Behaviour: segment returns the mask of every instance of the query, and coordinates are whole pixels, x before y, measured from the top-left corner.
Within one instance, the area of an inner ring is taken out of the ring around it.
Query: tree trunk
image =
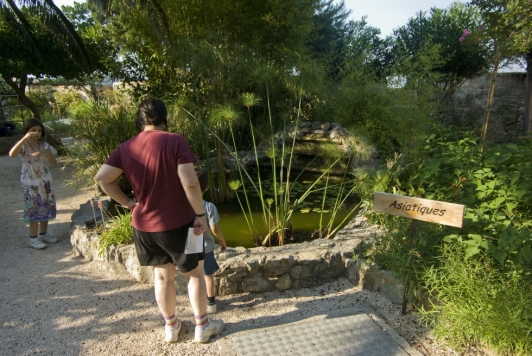
[[[496,81],[499,67],[500,54],[495,44],[495,53],[494,68],[492,73],[490,86],[489,90],[487,106],[483,125],[482,130],[481,138],[481,142],[484,143],[486,139],[489,121],[492,107],[494,94],[496,85]]]
[[[525,110],[524,115],[523,122],[524,134],[528,133],[532,131],[532,50],[525,56],[527,65],[526,80],[525,106]]]
[[[33,117],[40,120],[41,118],[40,112],[36,105],[27,97],[25,93],[27,82],[27,75],[21,76],[19,84],[11,78],[3,78],[8,85],[15,91],[17,95],[19,100],[32,112]]]

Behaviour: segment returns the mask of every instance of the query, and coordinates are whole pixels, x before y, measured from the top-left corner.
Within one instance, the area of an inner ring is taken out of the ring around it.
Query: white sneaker
[[[195,335],[194,342],[200,343],[204,343],[208,341],[210,337],[219,334],[224,328],[224,322],[221,320],[209,320],[209,324],[205,329],[200,326],[195,326]]]
[[[213,314],[217,312],[217,305],[215,304],[207,304],[207,313],[209,314]]]
[[[48,245],[37,238],[29,238],[28,241],[28,245],[33,248],[36,249],[45,249]]]
[[[178,341],[178,335],[181,328],[181,321],[178,320],[178,326],[174,328],[169,326],[170,325],[165,325],[165,341],[168,343],[174,343]]]
[[[47,232],[46,233],[42,235],[38,235],[37,239],[38,238],[41,241],[45,243],[52,244],[58,242],[58,239],[51,235]]]

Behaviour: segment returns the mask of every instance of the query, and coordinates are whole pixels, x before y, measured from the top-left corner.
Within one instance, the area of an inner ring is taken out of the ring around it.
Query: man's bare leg
[[[175,314],[176,298],[175,273],[175,266],[171,263],[154,267],[154,285],[156,301],[161,312],[165,318],[169,317]]]
[[[184,274],[188,282],[187,286],[190,303],[195,316],[200,316],[205,314],[207,308],[206,303],[207,297],[206,286],[204,278],[203,269],[203,261],[199,261],[198,266],[193,270]]]

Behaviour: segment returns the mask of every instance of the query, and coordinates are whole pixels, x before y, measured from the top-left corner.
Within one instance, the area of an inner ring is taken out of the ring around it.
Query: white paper
[[[187,254],[202,253],[203,251],[203,233],[199,235],[196,236],[194,233],[194,229],[189,227],[188,234],[185,249],[185,253]]]

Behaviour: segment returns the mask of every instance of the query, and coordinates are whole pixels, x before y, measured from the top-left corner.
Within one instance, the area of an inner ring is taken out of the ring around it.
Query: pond
[[[339,182],[328,182],[320,181],[312,188],[312,192],[295,208],[290,220],[296,236],[289,242],[298,242],[313,239],[313,232],[320,228],[320,218],[322,227],[326,226],[332,218],[332,213],[336,204],[338,197],[343,198],[352,187],[352,183],[348,183],[342,186]],[[228,246],[233,247],[241,246],[247,248],[256,247],[241,207],[236,199],[228,204],[216,204],[220,217],[219,226],[223,233]],[[355,216],[359,209],[354,209],[361,200],[355,195],[351,195],[346,198],[344,203],[336,211],[333,224],[333,228],[345,226]],[[261,208],[260,200],[252,188],[248,186],[248,195],[254,221],[260,235],[264,237],[267,233]],[[291,195],[290,201],[294,202],[303,195],[316,180],[312,179],[308,176],[290,185]],[[271,193],[272,179],[270,174],[262,183],[265,199],[274,197]],[[241,201],[245,204],[242,187],[238,192]],[[325,196],[324,210],[321,210],[324,192]]]

